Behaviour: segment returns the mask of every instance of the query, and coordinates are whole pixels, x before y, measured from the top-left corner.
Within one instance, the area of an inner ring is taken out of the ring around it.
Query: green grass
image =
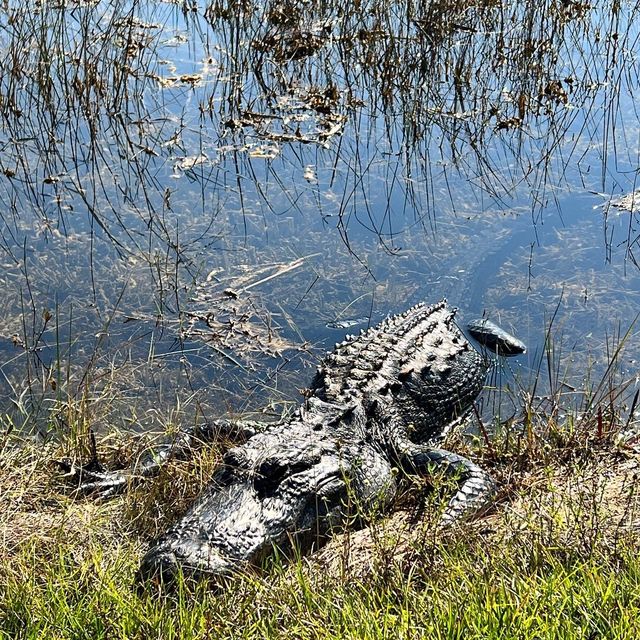
[[[509,466],[503,467],[503,495],[496,512],[460,529],[435,535],[427,517],[417,523],[397,517],[372,525],[370,531],[337,537],[317,555],[283,565],[276,561],[260,575],[239,576],[216,590],[211,585],[179,583],[174,591],[160,594],[152,584],[143,590],[136,585],[135,573],[149,538],[167,523],[151,519],[157,501],[173,499],[166,485],[191,484],[193,477],[186,474],[187,463],[175,467],[176,475],[165,474],[113,501],[98,503],[66,495],[49,462],[59,454],[58,446],[20,442],[18,447],[6,445],[0,453],[0,509],[0,638],[126,638],[289,638],[293,639],[356,638],[634,638],[640,631],[640,569],[633,489],[634,456],[593,446],[590,458],[583,452],[581,460],[540,465],[509,484]],[[346,563],[349,550],[357,560]],[[496,453],[502,441],[495,439]]]
[[[83,402],[68,400],[67,422],[73,426],[45,443],[21,437],[8,421],[0,427],[0,493],[0,638],[102,639],[281,638],[318,640],[338,638],[583,639],[640,637],[640,496],[636,488],[640,471],[638,426],[634,414],[637,398],[628,403],[629,385],[615,385],[610,373],[611,385],[600,385],[581,410],[548,412],[530,403],[523,424],[503,423],[481,438],[482,448],[454,435],[446,445],[479,461],[498,481],[500,488],[494,511],[460,527],[436,528],[438,505],[424,498],[424,484],[416,480],[398,499],[395,512],[369,524],[365,530],[337,535],[315,554],[285,563],[273,558],[263,572],[234,577],[222,585],[178,581],[175,589],[161,592],[153,583],[140,587],[135,578],[140,559],[150,541],[179,516],[207,482],[220,459],[221,445],[199,451],[192,461],[171,460],[161,472],[113,500],[103,502],[75,497],[52,461],[67,456],[86,459],[90,420]],[[149,443],[150,437],[112,434],[102,436],[97,444],[98,456],[110,466],[127,466],[134,462]]]
[[[640,563],[633,553],[587,561],[562,562],[549,553],[540,566],[523,565],[518,549],[494,547],[472,554],[466,548],[441,549],[438,570],[426,572],[419,563],[379,578],[338,582],[299,571],[276,572],[260,579],[239,578],[222,593],[215,594],[201,586],[190,590],[182,584],[172,596],[136,592],[133,586],[137,550],[125,541],[106,558],[99,548],[92,548],[90,555],[79,563],[72,551],[61,546],[58,554],[42,567],[32,549],[27,548],[16,558],[11,571],[3,570],[0,633],[11,638],[390,638],[633,638],[640,629]]]

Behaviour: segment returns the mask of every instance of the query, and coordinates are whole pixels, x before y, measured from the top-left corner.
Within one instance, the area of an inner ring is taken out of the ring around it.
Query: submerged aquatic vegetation
[[[635,4],[471,2],[306,3],[297,1],[256,3],[217,0],[201,7],[142,0],[111,2],[9,4],[0,22],[0,126],[4,139],[0,157],[0,188],[6,206],[0,216],[4,296],[0,320],[7,383],[4,398],[25,398],[20,410],[35,415],[51,400],[51,378],[73,397],[83,393],[84,373],[100,362],[101,372],[122,371],[114,386],[120,393],[130,375],[155,398],[177,395],[184,406],[206,386],[218,386],[208,371],[222,372],[235,360],[234,391],[223,401],[235,410],[255,409],[276,386],[285,403],[305,358],[296,352],[329,337],[316,329],[349,311],[356,317],[380,318],[412,301],[446,296],[475,314],[490,306],[521,323],[513,314],[527,295],[533,327],[554,302],[536,267],[543,261],[555,283],[566,279],[571,267],[542,253],[543,226],[532,228],[525,214],[549,225],[547,207],[567,180],[602,192],[614,146],[616,168],[635,167],[632,144],[623,158],[618,142],[634,124],[615,96],[634,95]],[[581,278],[571,287],[577,304],[584,286],[594,312],[584,320],[583,334],[612,304],[602,289]],[[633,257],[634,219],[630,217],[627,233],[628,257]],[[587,235],[595,251],[599,221]],[[54,372],[66,352],[66,374]],[[153,381],[155,369],[168,371],[160,383]],[[617,242],[608,225],[605,243]]]

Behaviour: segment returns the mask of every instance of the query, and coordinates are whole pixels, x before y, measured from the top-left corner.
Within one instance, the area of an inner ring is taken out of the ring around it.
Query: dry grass
[[[595,443],[578,458],[564,459],[559,448],[554,454],[546,451],[543,459],[529,456],[526,464],[520,457],[503,455],[501,461],[493,461],[493,473],[502,484],[497,502],[490,513],[448,531],[437,531],[438,506],[425,506],[417,498],[425,489],[418,483],[399,501],[400,509],[362,529],[336,535],[323,548],[308,559],[309,565],[331,576],[365,576],[384,565],[389,566],[403,562],[427,543],[458,536],[467,537],[470,527],[489,544],[509,544],[511,539],[545,541],[548,547],[579,549],[583,552],[604,545],[610,548],[628,540],[635,542],[640,524],[640,499],[635,488],[640,471],[640,459],[633,447],[610,439]],[[220,447],[212,447],[196,453],[192,460],[171,460],[157,476],[136,482],[121,498],[103,502],[75,497],[53,461],[62,457],[64,452],[60,445],[43,445],[15,439],[5,446],[0,459],[0,523],[1,555],[6,563],[26,545],[49,551],[61,543],[80,550],[91,540],[109,548],[125,537],[136,541],[139,550],[179,517],[207,483],[220,458]],[[139,436],[106,438],[99,446],[100,455],[121,465],[134,461],[132,453],[141,450]],[[485,451],[486,462],[490,462],[490,455]],[[468,446],[458,441],[457,448]]]

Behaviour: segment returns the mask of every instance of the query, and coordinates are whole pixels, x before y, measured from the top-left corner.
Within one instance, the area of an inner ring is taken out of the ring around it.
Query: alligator
[[[204,437],[222,426],[242,430],[248,437],[244,444],[228,450],[210,483],[188,512],[152,545],[142,559],[139,578],[159,577],[165,582],[180,573],[192,576],[225,576],[262,563],[275,549],[285,554],[296,548],[301,554],[317,546],[333,532],[354,524],[359,516],[389,507],[405,474],[431,473],[438,468],[455,483],[451,495],[443,505],[441,521],[446,524],[468,517],[489,503],[497,487],[488,473],[463,456],[438,448],[437,444],[451,428],[463,422],[483,386],[492,360],[472,347],[454,321],[455,311],[444,300],[433,305],[419,304],[341,342],[323,359],[299,409],[288,420],[256,429],[254,423],[219,422],[196,436]],[[484,335],[497,352],[518,352],[520,343],[501,329],[499,334],[484,326]],[[94,474],[84,488],[124,486],[126,475],[99,479]],[[177,448],[188,449],[195,437],[190,433]],[[146,468],[156,468],[157,459]]]

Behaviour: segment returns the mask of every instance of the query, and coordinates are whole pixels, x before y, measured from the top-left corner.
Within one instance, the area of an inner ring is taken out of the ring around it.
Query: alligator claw
[[[64,472],[63,476],[69,480],[77,494],[85,496],[96,495],[101,499],[108,499],[122,493],[127,486],[132,474],[119,471],[106,471],[98,464],[99,470],[92,468],[96,465],[95,460],[86,465],[80,465],[68,460],[56,460],[55,462]]]

